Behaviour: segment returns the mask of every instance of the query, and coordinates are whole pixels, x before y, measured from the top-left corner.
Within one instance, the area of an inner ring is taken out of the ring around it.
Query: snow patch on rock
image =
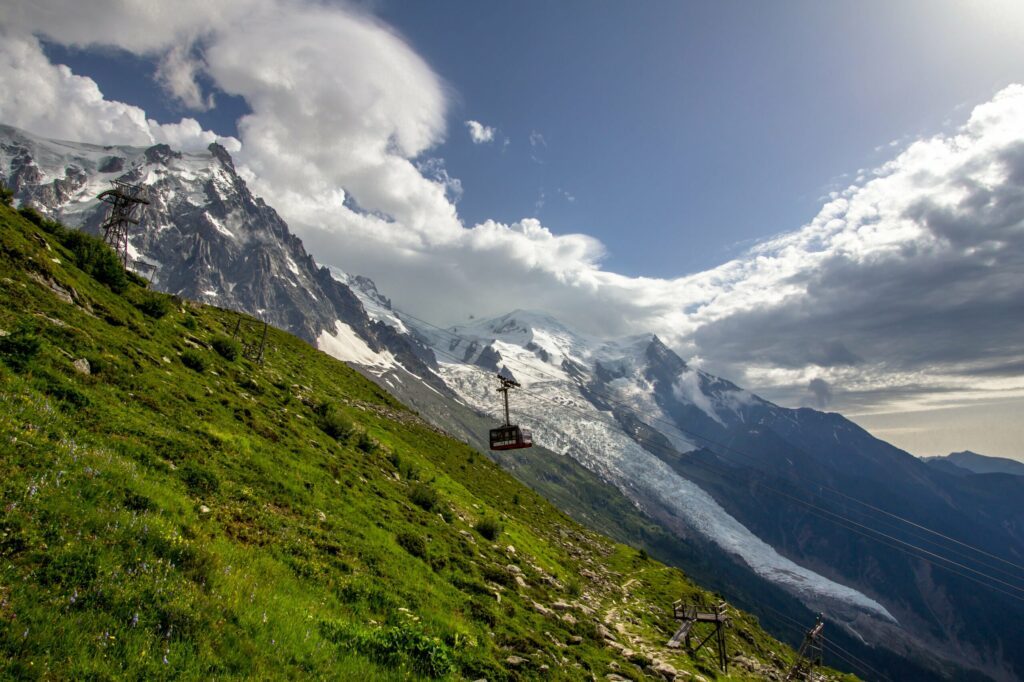
[[[376,367],[394,367],[396,363],[394,357],[387,351],[379,353],[372,350],[363,339],[358,336],[351,326],[339,320],[335,324],[335,333],[331,334],[325,329],[317,338],[317,347],[337,359],[361,365]]]

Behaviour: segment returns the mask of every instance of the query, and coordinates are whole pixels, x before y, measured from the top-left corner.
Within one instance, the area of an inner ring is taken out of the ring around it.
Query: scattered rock
[[[90,364],[87,359],[83,358],[79,358],[72,363],[75,370],[79,373],[85,375],[91,375],[91,368]]]
[[[48,277],[44,277],[38,273],[32,272],[29,276],[38,283],[50,289],[58,299],[67,304],[73,304],[73,299],[69,291],[61,286],[54,280]]]
[[[204,505],[200,505],[199,510],[200,514],[208,514],[212,511],[211,510],[208,506]]]
[[[322,511],[318,511],[317,515],[319,520],[319,521],[324,522],[328,519],[327,518],[326,514]]]
[[[509,554],[516,554],[516,549],[513,545],[508,545],[506,548],[506,552]]]
[[[554,611],[538,603],[534,602],[532,606],[534,610],[542,615],[547,616],[552,616]]]
[[[576,635],[572,635],[569,639],[569,643],[573,645],[577,645],[582,644],[583,640],[582,636]]]
[[[602,624],[598,623],[596,628],[599,636],[606,640],[614,640],[614,637],[610,631]]]
[[[519,667],[526,663],[526,659],[520,657],[515,655],[510,655],[512,656],[507,657],[505,661],[509,666],[514,667]]]
[[[527,584],[523,577],[517,574],[514,579],[518,587],[522,588],[526,588]]]
[[[553,609],[560,611],[564,611],[571,610],[573,606],[563,601],[558,600],[551,605]]]
[[[614,682],[628,682],[627,678],[626,678],[614,673],[610,673],[605,676],[605,679]]]
[[[659,675],[669,682],[671,682],[676,679],[678,672],[676,668],[667,662],[654,660],[650,668],[658,675]]]
[[[576,618],[572,614],[568,613],[563,613],[560,617],[562,621],[568,624],[576,624],[577,622]]]
[[[508,573],[514,576],[521,575],[523,571],[519,567],[513,564],[508,564],[505,568]]]
[[[614,650],[620,654],[623,658],[629,658],[634,655],[635,652],[622,644],[616,641],[608,639],[610,640],[605,640],[605,646]]]

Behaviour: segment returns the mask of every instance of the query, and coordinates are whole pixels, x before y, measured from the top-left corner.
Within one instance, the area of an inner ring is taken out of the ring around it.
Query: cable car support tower
[[[101,193],[97,198],[109,205],[107,216],[101,226],[104,241],[112,247],[122,262],[123,266],[127,269],[129,264],[128,244],[129,234],[129,225],[139,225],[139,219],[135,217],[140,206],[149,204],[142,186],[114,180],[112,188]]]
[[[731,626],[731,619],[728,615],[728,606],[724,601],[720,601],[713,609],[708,609],[701,604],[687,604],[682,600],[678,600],[673,603],[673,611],[676,620],[680,621],[680,625],[667,644],[667,648],[679,648],[684,643],[692,656],[714,637],[716,643],[719,666],[724,673],[728,674],[728,662],[727,643],[724,628]],[[694,627],[699,623],[707,623],[712,625],[713,629],[700,642],[695,648],[690,645]]]
[[[819,613],[815,625],[807,631],[799,650],[797,658],[784,680],[791,680],[808,681],[812,680],[812,674],[815,667],[821,665],[823,652],[822,642],[824,638],[822,634],[824,623]]]

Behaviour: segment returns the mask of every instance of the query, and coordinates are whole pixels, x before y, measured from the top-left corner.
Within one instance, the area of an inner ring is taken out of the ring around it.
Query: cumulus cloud
[[[188,151],[204,148],[216,140],[232,151],[241,148],[237,139],[220,136],[205,130],[193,118],[184,118],[176,124],[162,124],[147,118],[143,110],[132,105],[106,100],[92,79],[75,75],[65,66],[51,64],[44,54],[38,41],[32,36],[16,36],[0,31],[0,89],[4,95],[0,103],[0,121],[55,138],[111,144],[144,145],[163,143]]]
[[[202,61],[194,55],[189,53],[183,46],[179,45],[174,47],[163,56],[158,65],[156,76],[158,81],[166,91],[182,102],[186,106],[191,109],[204,111],[213,108],[215,101],[213,93],[204,96],[202,89],[198,82],[197,77],[204,67]]]
[[[728,273],[727,287],[691,320],[697,324],[688,343],[707,351],[714,349],[715,361],[725,365],[745,364],[747,373],[775,374],[782,385],[812,365],[833,368],[832,376],[920,385],[1011,390],[1023,388],[1013,370],[1024,357],[1024,299],[1021,280],[1024,266],[1024,86],[1011,86],[975,110],[966,124],[952,134],[919,140],[877,171],[873,180],[849,188],[831,200],[808,226],[754,248],[747,257],[695,278],[704,279]],[[989,376],[981,381],[970,369],[983,359]],[[807,339],[828,339],[827,345],[818,347]]]
[[[890,399],[1024,393],[1017,371],[1024,359],[1024,86],[1010,86],[974,111],[959,130],[899,146],[894,159],[877,169],[859,171],[853,185],[832,194],[812,221],[712,270],[674,279],[628,277],[602,269],[603,245],[584,234],[557,234],[536,219],[464,225],[455,206],[462,187],[438,162],[423,157],[444,139],[448,97],[444,81],[392,30],[364,12],[308,0],[184,0],[174,5],[100,0],[70,4],[53,0],[15,0],[2,10],[10,33],[0,48],[0,118],[48,136],[139,144],[175,139],[175,145],[197,145],[211,136],[190,118],[168,127],[149,120],[135,107],[105,100],[92,81],[46,61],[32,33],[69,45],[111,45],[157,60],[162,85],[190,107],[210,102],[198,79],[245,99],[252,113],[240,120],[236,160],[255,190],[280,211],[320,261],[372,277],[399,304],[428,319],[451,322],[469,313],[498,314],[515,307],[544,308],[591,333],[613,335],[650,329],[688,357],[700,356],[704,367],[794,404],[805,400],[815,379],[833,388],[832,405],[843,408],[845,396],[858,396],[860,408]],[[114,34],[102,18],[107,11],[120,11],[125,30]],[[534,130],[530,148],[540,150],[547,142]]]
[[[466,120],[465,124],[469,131],[470,137],[474,144],[479,144],[490,143],[495,139],[496,129],[482,124],[474,120]]]

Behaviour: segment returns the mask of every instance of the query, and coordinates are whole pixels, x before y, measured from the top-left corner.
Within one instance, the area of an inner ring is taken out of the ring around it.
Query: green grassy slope
[[[579,526],[475,451],[440,434],[365,378],[295,338],[271,328],[263,365],[236,356],[230,337],[241,316],[154,293],[120,277],[94,243],[44,223],[45,230],[0,207],[0,678],[53,679],[269,678],[404,679],[411,677],[585,679],[613,674],[639,680],[656,661],[714,679],[714,653],[704,649],[695,656],[662,648],[674,628],[669,604],[678,597],[711,599],[679,573]],[[735,611],[729,653],[744,655],[728,679],[754,679],[787,666],[794,653],[765,634],[751,617]],[[255,321],[241,317],[245,341],[257,337]]]

